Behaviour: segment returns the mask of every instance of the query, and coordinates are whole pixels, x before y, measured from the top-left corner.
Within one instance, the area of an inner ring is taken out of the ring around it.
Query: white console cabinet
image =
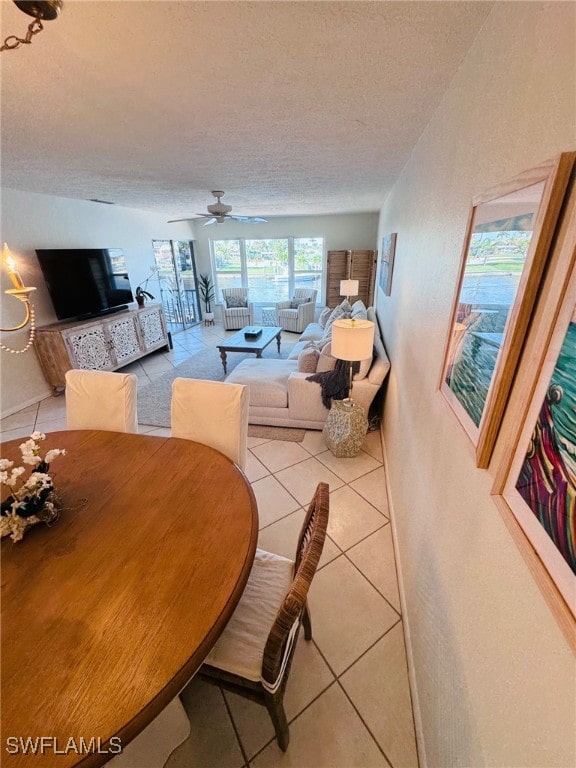
[[[158,349],[169,348],[169,339],[162,307],[158,305],[152,305],[141,309],[124,311],[98,318],[81,321],[65,321],[37,328],[35,347],[45,378],[56,393],[65,387],[65,372],[73,368],[114,371]]]

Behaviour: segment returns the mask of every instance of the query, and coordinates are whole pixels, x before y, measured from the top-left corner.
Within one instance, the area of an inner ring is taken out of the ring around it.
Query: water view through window
[[[316,288],[321,296],[324,258],[324,239],[319,237],[301,238],[277,238],[216,240],[211,241],[212,255],[217,288],[217,300],[221,300],[221,289],[233,287],[248,287],[250,300],[257,304],[274,306],[275,302],[290,299],[296,287]]]

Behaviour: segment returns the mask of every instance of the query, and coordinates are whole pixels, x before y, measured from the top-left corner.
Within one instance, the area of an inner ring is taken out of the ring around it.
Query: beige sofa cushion
[[[286,408],[288,404],[288,378],[291,373],[297,371],[298,365],[297,361],[258,359],[248,359],[239,363],[235,369],[227,376],[226,381],[246,385],[250,387],[249,398],[250,406],[256,406]]]

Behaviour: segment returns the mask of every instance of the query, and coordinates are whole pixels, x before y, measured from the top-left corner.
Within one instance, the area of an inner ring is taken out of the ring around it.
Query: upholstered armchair
[[[317,290],[313,289],[298,288],[294,290],[294,296],[292,301],[285,301],[276,303],[277,323],[285,330],[298,333],[302,333],[308,324],[314,322]]]
[[[221,290],[224,299],[223,316],[223,322],[224,328],[228,330],[235,329],[240,329],[246,326],[253,325],[254,319],[254,314],[253,305],[248,299],[248,289],[242,288],[230,288]]]

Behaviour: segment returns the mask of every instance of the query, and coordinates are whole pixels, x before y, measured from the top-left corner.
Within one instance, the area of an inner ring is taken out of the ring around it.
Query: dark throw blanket
[[[349,389],[349,362],[337,359],[333,370],[318,373],[308,376],[306,380],[319,383],[321,387],[321,394],[323,405],[329,410],[332,403],[332,399],[341,400],[348,397]],[[354,374],[358,372],[360,365],[359,361],[352,364]]]

